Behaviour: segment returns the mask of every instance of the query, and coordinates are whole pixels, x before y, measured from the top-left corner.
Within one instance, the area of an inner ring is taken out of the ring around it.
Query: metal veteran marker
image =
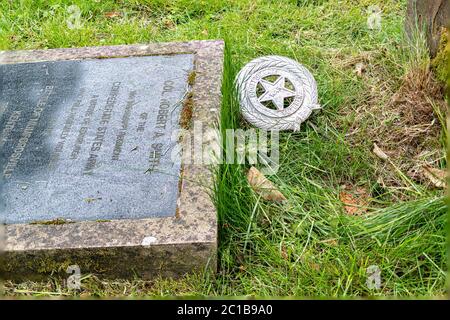
[[[246,65],[239,73],[236,79],[236,83],[242,112],[246,120],[258,127],[267,130],[299,130],[300,124],[308,118],[314,109],[320,109],[318,102],[316,83],[313,76],[304,66],[293,60],[285,57],[277,56],[265,56],[253,60]]]

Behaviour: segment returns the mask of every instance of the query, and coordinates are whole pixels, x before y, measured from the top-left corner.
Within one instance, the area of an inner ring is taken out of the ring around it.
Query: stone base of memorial
[[[224,45],[222,41],[191,41],[193,42],[4,52],[0,52],[0,217],[4,232],[0,270],[3,277],[9,279],[28,279],[53,275],[68,276],[79,269],[81,275],[91,273],[106,277],[123,278],[138,277],[147,279],[158,275],[174,277],[191,272],[216,269],[217,215],[210,193],[214,185],[211,165],[173,162],[180,140],[174,132],[180,129],[194,130],[188,123],[200,122],[206,127],[216,125],[219,117]],[[183,144],[182,150],[192,150]]]

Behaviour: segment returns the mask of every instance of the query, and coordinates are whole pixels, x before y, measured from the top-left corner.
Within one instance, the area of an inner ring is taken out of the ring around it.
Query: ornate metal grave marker
[[[242,112],[246,120],[258,127],[267,130],[299,130],[300,124],[308,118],[314,109],[320,109],[318,102],[316,81],[313,76],[304,66],[293,60],[285,57],[277,56],[265,56],[253,60],[246,65],[239,73],[236,79],[236,83]]]

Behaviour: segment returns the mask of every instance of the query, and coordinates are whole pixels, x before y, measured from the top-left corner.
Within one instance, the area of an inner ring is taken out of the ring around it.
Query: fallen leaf
[[[166,28],[171,29],[175,27],[176,26],[174,22],[173,21],[169,19],[165,19],[164,22],[163,22]]]
[[[430,180],[433,185],[438,188],[445,188],[446,186],[446,182],[447,172],[444,170],[431,167],[431,166],[426,165],[422,167],[422,171],[425,177]]]
[[[354,215],[356,214],[358,210],[356,201],[352,195],[346,192],[341,191],[339,195],[340,201],[344,204],[344,208],[346,212],[350,215]]]
[[[345,212],[349,215],[361,215],[367,211],[368,199],[368,194],[365,188],[358,188],[352,192],[346,191],[341,191],[339,195],[340,200],[344,205]]]
[[[120,12],[116,12],[114,11],[112,12],[106,12],[104,15],[105,17],[110,18],[120,17],[122,14]]]
[[[338,241],[335,239],[327,239],[320,242],[325,243],[332,246],[336,246],[338,245]]]
[[[379,157],[380,158],[384,160],[387,160],[389,157],[385,152],[378,147],[376,143],[374,143],[373,153]]]
[[[252,189],[265,200],[271,201],[282,202],[287,200],[283,194],[274,186],[272,182],[265,177],[257,168],[251,167],[247,175],[248,182]]]

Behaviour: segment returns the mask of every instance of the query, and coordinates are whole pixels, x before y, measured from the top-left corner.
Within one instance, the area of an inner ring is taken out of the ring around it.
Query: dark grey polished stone
[[[43,62],[0,65],[0,220],[6,224],[53,220],[57,218],[77,221],[90,220],[131,219],[175,216],[180,166],[170,159],[175,142],[171,139],[172,131],[178,128],[181,103],[187,90],[187,78],[193,67],[194,54],[175,54],[177,55]]]

